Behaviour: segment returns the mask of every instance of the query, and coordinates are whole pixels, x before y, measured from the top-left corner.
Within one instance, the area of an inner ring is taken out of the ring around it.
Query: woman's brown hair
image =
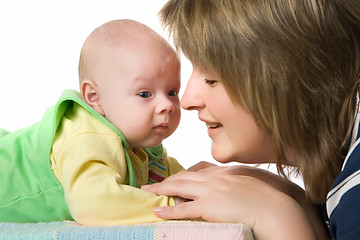
[[[303,177],[307,194],[313,201],[324,202],[330,186],[339,173],[348,147],[347,140],[351,132],[356,104],[356,96],[360,74],[360,2],[351,0],[304,0],[300,1],[278,0],[170,0],[160,12],[162,22],[173,36],[175,45],[179,49],[198,67],[215,71],[220,77],[227,91],[234,102],[240,104],[254,116],[260,126],[274,138],[274,154],[279,172],[285,176],[285,166],[290,164],[285,156],[284,147],[290,147],[295,153],[295,165]]]

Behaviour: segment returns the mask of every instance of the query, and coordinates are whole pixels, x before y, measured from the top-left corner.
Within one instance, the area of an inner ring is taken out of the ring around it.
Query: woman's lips
[[[220,131],[220,130],[223,126],[222,124],[218,123],[206,123],[206,125],[208,129],[208,134],[210,138],[214,138]]]
[[[206,123],[207,128],[212,129],[218,128],[223,126],[221,125],[223,124],[217,123]]]

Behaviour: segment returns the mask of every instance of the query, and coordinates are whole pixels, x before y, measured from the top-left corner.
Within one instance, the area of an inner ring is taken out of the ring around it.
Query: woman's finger
[[[192,166],[187,170],[190,171],[199,171],[199,170],[208,168],[218,166],[214,164],[209,162],[203,161],[200,162]]]
[[[202,212],[197,206],[197,203],[194,201],[188,201],[190,202],[185,202],[175,206],[169,207],[156,207],[153,209],[155,216],[156,214],[159,218],[168,219],[181,219],[190,218],[194,219],[195,218],[201,218]]]
[[[159,195],[174,196],[178,196],[187,199],[191,199],[191,200],[199,198],[199,196],[204,195],[203,192],[207,189],[205,188],[204,187],[204,183],[201,181],[197,181],[185,179],[176,179],[172,180],[164,181],[160,183],[154,183],[156,184],[142,186],[141,189]]]
[[[203,175],[205,175],[205,173],[201,173],[194,171],[181,171],[177,173],[166,178],[163,182],[165,182],[175,180],[179,180],[181,179],[186,180],[184,179],[195,181],[203,181],[208,177]]]

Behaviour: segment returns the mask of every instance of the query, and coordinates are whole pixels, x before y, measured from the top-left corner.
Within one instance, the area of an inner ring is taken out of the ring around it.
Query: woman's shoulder
[[[358,204],[360,201],[360,139],[358,139],[352,146],[344,162],[342,170],[334,182],[328,194],[326,204],[327,214],[329,218],[329,224],[330,230],[334,236],[340,236],[343,234],[351,232],[358,234],[360,234],[360,226],[357,228],[350,228],[354,223],[354,219],[357,219],[360,213],[360,205]]]

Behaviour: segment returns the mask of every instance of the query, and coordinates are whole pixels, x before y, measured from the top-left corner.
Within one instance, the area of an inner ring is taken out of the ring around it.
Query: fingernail
[[[164,208],[158,207],[154,207],[153,210],[155,212],[161,212],[163,209]]]
[[[150,185],[144,185],[140,187],[142,188],[140,189],[144,190],[148,190],[150,187]]]

